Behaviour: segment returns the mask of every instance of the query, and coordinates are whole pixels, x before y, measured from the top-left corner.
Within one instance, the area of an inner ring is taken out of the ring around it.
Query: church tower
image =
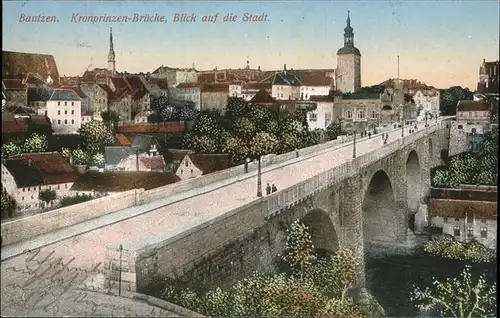
[[[110,41],[109,48],[108,61],[108,65],[107,69],[113,73],[117,72],[116,71],[115,52],[114,53],[113,43],[112,28],[110,28]]]
[[[338,50],[337,55],[336,84],[337,82],[337,89],[344,93],[357,91],[361,86],[361,53],[354,45],[354,34],[348,10],[348,15],[345,28],[344,29],[344,46]]]

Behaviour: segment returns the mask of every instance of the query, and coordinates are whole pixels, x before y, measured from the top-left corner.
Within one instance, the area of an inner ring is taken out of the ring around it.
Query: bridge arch
[[[416,151],[412,150],[409,154],[406,161],[406,180],[407,196],[408,210],[410,215],[414,215],[418,210],[419,205],[421,197],[422,189],[422,180],[421,167],[418,155]]]
[[[312,240],[315,249],[317,249],[329,252],[336,252],[339,248],[339,242],[336,229],[328,213],[321,209],[315,209],[308,212],[300,221],[308,227]]]
[[[363,219],[363,236],[365,242],[377,241],[396,242],[397,238],[397,232],[399,225],[397,221],[396,212],[395,196],[391,182],[387,174],[382,170],[378,170],[372,177],[364,194],[362,205]]]

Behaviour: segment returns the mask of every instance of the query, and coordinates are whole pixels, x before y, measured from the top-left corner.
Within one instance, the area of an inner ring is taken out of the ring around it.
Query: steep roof
[[[164,169],[166,166],[163,156],[151,156],[149,157],[141,157],[140,160],[144,165],[146,168],[151,169]]]
[[[41,101],[79,101],[80,99],[76,93],[71,89],[63,89],[43,88],[39,88],[29,87],[27,96],[28,102]]]
[[[167,150],[164,154],[164,158],[167,163],[171,163],[175,161],[182,161],[184,157],[188,154],[194,154],[195,152],[194,150],[184,149],[167,149]]]
[[[444,199],[431,199],[431,215],[436,216],[462,219],[466,217],[471,218],[473,217],[477,219],[486,219],[497,220],[497,202],[479,201],[460,200]]]
[[[301,82],[303,86],[330,86],[333,84],[333,80],[330,74],[335,72],[332,70],[295,70],[291,71],[297,78]]]
[[[457,111],[488,111],[490,110],[490,106],[488,102],[486,101],[476,101],[464,100],[460,100],[458,103],[457,107]]]
[[[264,89],[260,89],[249,102],[252,103],[259,104],[264,103],[268,103],[279,104],[277,100],[276,100]]]
[[[36,116],[30,115],[30,118],[15,118],[13,113],[12,116],[6,116],[5,112],[2,116],[2,134],[17,133],[27,133],[29,129],[30,122],[39,125],[50,127],[50,123],[49,119],[45,116]]]
[[[205,84],[202,89],[202,93],[206,93],[225,92],[229,92],[229,85],[227,84]]]
[[[111,165],[116,165],[122,160],[128,157],[135,152],[133,150],[130,146],[106,146],[105,149],[105,158],[106,164]]]
[[[134,150],[138,150],[141,152],[149,152],[151,145],[154,144],[156,145],[158,150],[158,143],[154,137],[150,135],[138,134],[132,138],[131,146]]]
[[[14,170],[27,165],[36,168],[37,177],[34,179],[25,171],[19,169],[19,174],[14,177],[19,187],[24,186],[46,185],[73,182],[78,178],[78,175],[71,164],[69,164],[59,152],[54,152],[50,153],[42,153],[24,154],[11,157],[6,160],[6,166],[12,162],[17,161],[22,161],[26,163],[24,164],[18,162],[14,163]],[[37,180],[43,183],[41,183],[28,185],[28,183],[32,183]],[[33,169],[29,168],[29,172],[33,172]]]
[[[115,135],[115,137],[119,145],[124,146],[130,146],[131,144],[130,140],[123,134],[119,133]]]
[[[47,79],[50,75],[55,85],[59,85],[59,75],[55,60],[52,55],[29,53],[6,51],[2,51],[2,79],[11,78],[18,78],[16,79],[25,78],[30,73],[36,74],[43,79]]]
[[[231,165],[230,156],[227,154],[189,154],[188,156],[196,167],[202,171],[204,175],[211,173],[229,168]]]
[[[272,85],[278,85],[297,86],[301,86],[302,84],[298,78],[292,73],[288,71],[283,71],[275,73],[271,81]]]
[[[148,190],[166,185],[177,182],[180,180],[173,172],[158,172],[138,171],[100,172],[88,171],[77,180],[76,180],[71,189],[74,191],[91,191],[93,190],[99,192],[119,192],[142,188]]]
[[[176,88],[181,89],[197,88],[201,89],[203,86],[202,84],[198,83],[179,83],[176,87]]]
[[[59,88],[66,90],[70,90],[74,92],[80,99],[84,99],[88,97],[83,91],[80,87],[76,86],[62,86]]]
[[[94,82],[98,82],[102,83],[106,82],[107,77],[111,76],[113,72],[104,68],[96,68],[92,70],[86,70],[80,79],[81,82],[89,82],[93,83]]]

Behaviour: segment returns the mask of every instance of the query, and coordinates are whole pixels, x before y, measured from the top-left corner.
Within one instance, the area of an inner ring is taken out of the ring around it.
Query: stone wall
[[[471,144],[467,134],[464,129],[458,129],[458,123],[454,122],[450,124],[450,134],[449,151],[448,155],[453,156],[461,153],[466,152],[471,150]]]
[[[13,244],[22,241],[53,231],[95,218],[110,213],[134,206],[142,203],[142,199],[143,189],[137,189],[116,194],[100,198],[42,213],[17,220],[3,222],[1,226],[2,246]]]

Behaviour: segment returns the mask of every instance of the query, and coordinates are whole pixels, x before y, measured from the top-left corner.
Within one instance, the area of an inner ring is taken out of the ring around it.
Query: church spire
[[[108,70],[112,71],[113,73],[116,71],[115,66],[115,54],[113,44],[112,28],[110,28],[110,34],[108,60]]]
[[[354,37],[353,28],[351,27],[350,12],[349,10],[348,12],[348,16],[346,22],[346,26],[344,29],[344,47],[354,47]]]

